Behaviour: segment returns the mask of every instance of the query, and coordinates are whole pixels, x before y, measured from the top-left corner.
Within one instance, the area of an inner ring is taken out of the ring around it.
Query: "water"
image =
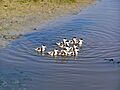
[[[51,22],[39,29],[39,31],[26,35],[20,39],[15,41],[10,44],[8,48],[0,51],[0,90],[120,90],[120,62],[120,38],[119,40],[120,32],[120,22],[119,18],[120,10],[119,11],[120,1],[118,0],[102,0],[95,5],[91,6],[83,11],[79,14],[61,18],[61,19]],[[84,47],[80,51],[79,55],[76,57],[69,57],[63,58],[59,57],[57,58],[50,57],[46,55],[42,55],[35,52],[33,49],[43,44],[47,45],[48,49],[52,49],[56,47],[55,42],[59,41],[64,37],[70,39],[74,36],[83,38],[85,42]]]

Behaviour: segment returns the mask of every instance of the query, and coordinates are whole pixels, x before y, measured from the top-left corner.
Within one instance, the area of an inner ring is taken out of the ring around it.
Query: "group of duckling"
[[[46,52],[48,55],[53,56],[77,56],[79,52],[79,50],[83,45],[83,39],[81,38],[77,39],[79,38],[74,37],[70,40],[67,40],[67,38],[63,38],[63,40],[59,42],[56,43],[56,45],[60,48],[55,48],[54,50]],[[47,45],[42,45],[41,47],[35,48],[35,51],[42,53],[45,53],[47,47],[45,46]]]

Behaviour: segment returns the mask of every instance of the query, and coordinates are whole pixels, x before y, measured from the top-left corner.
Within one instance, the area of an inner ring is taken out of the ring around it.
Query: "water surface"
[[[119,40],[120,32],[120,22],[119,18],[120,10],[119,11],[120,1],[118,0],[101,0],[95,5],[91,6],[83,11],[79,14],[66,17],[62,17],[56,21],[50,22],[46,25],[41,28],[37,31],[26,35],[20,39],[13,42],[5,49],[0,51],[0,90],[120,90],[120,53],[120,38]],[[47,55],[42,55],[35,52],[33,49],[44,44],[49,48],[46,50],[50,50],[56,47],[55,43],[65,37],[69,39],[75,36],[79,38],[81,37],[84,39],[85,43],[78,56],[76,57],[70,57],[62,58],[60,57],[56,58],[50,57]]]

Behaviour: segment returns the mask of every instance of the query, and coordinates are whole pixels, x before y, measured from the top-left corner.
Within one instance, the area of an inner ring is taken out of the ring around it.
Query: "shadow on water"
[[[119,0],[100,0],[97,4],[92,6],[85,10],[83,10],[80,14],[61,18],[61,20],[57,20],[53,22],[50,22],[46,25],[39,29],[39,31],[26,35],[20,39],[13,42],[9,46],[9,47],[1,51],[0,52],[0,90],[19,90],[17,89],[24,90],[57,90],[74,90],[72,89],[79,90],[119,90],[120,76],[119,78],[120,72],[120,38],[119,40],[120,32],[120,27],[119,22],[120,24],[119,15],[120,11],[119,8],[120,4]],[[51,50],[56,47],[55,43],[65,37],[68,39],[70,39],[75,36],[77,37],[81,37],[84,39],[85,43],[78,56],[76,57],[51,57],[47,55],[42,55],[34,51],[35,48],[40,46],[44,44],[48,47],[47,50]]]

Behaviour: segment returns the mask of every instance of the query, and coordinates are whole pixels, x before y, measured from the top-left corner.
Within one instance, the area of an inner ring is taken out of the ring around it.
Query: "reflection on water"
[[[119,0],[102,0],[102,1],[97,3],[97,4],[92,6],[87,9],[82,11],[80,14],[62,18],[63,19],[51,22],[45,26],[41,27],[39,31],[26,35],[22,38],[11,43],[9,47],[5,49],[0,51],[0,90],[26,90],[74,90],[72,89],[79,90],[119,90],[120,88],[119,86],[120,80],[119,76],[120,72],[120,41],[119,37],[120,33],[119,27],[120,28],[119,22],[120,24],[119,15],[120,11],[119,8],[120,4]],[[48,49],[47,50],[51,50],[56,47],[55,43],[65,37],[68,39],[70,39],[75,36],[77,37],[81,37],[86,41],[78,56],[76,57],[51,57],[47,55],[42,55],[34,51],[34,47],[35,48],[43,44],[47,45]]]

